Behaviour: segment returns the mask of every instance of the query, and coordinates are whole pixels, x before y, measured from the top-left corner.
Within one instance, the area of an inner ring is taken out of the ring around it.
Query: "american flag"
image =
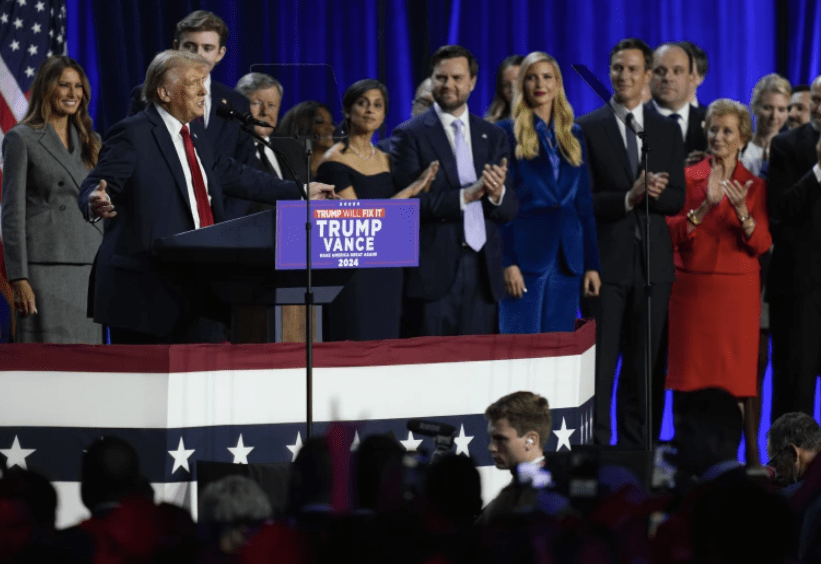
[[[38,67],[49,55],[66,53],[66,11],[65,0],[0,0],[0,143],[4,134],[22,119],[27,109],[31,86]],[[0,309],[0,341],[7,341],[11,330],[12,295],[11,288],[6,278],[2,243],[0,239]],[[0,164],[0,181],[2,178],[2,164]]]

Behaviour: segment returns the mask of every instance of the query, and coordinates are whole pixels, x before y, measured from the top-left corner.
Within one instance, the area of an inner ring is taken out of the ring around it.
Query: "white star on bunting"
[[[4,24],[8,23],[8,15],[4,13],[5,14],[0,15],[0,22],[2,22]]]
[[[405,440],[400,442],[406,450],[412,452],[416,451],[421,443],[422,443],[423,439],[414,439],[413,433],[410,430],[408,433],[408,438]]]
[[[21,6],[25,6],[26,4],[26,0],[18,0],[18,4]]]
[[[172,474],[175,473],[178,468],[183,468],[190,474],[188,459],[195,451],[195,449],[185,450],[183,439],[181,436],[177,451],[167,451],[174,458],[174,464],[172,470]]]
[[[26,76],[28,77],[32,77],[35,73],[34,69],[31,67],[27,67],[25,71]]]
[[[0,449],[0,451],[6,458],[6,466],[10,469],[15,466],[18,466],[25,470],[27,469],[26,461],[26,457],[32,454],[37,449],[27,449],[21,448],[18,436],[16,434],[11,448],[7,449]]]
[[[300,432],[299,431],[295,443],[292,445],[286,445],[286,447],[292,454],[292,462],[294,461],[298,453],[301,449],[303,445]]]
[[[15,28],[19,29],[23,27],[23,22],[21,19],[17,18],[16,18],[13,24],[15,27]]]
[[[15,51],[19,49],[19,42],[15,40],[11,42],[10,49],[13,51]]]
[[[44,3],[41,1],[35,5],[37,11],[40,12],[44,11],[45,7]]]
[[[558,441],[556,451],[558,452],[564,444],[568,450],[572,450],[569,440],[571,435],[575,432],[575,429],[568,429],[566,425],[566,421],[564,416],[562,420],[562,425],[561,429],[557,431],[555,430],[552,432],[558,437]]]
[[[358,450],[358,446],[360,445],[360,438],[358,434],[358,431],[355,431],[355,435],[352,443],[350,448],[350,452],[354,452],[354,451]]]
[[[469,443],[473,440],[474,436],[465,436],[464,425],[462,424],[460,428],[460,432],[458,436],[454,438],[454,443],[456,446],[456,455],[463,454],[467,456],[471,456],[470,455],[468,447]]]
[[[41,25],[38,23],[34,23],[36,24],[33,24],[31,29],[33,33],[40,33],[41,29]]]
[[[243,442],[242,434],[240,434],[237,445],[236,447],[226,447],[233,456],[233,464],[248,464],[248,456],[255,447],[246,447]]]
[[[37,46],[35,45],[30,45],[30,47],[28,49],[29,54],[32,55],[32,56],[37,54]]]

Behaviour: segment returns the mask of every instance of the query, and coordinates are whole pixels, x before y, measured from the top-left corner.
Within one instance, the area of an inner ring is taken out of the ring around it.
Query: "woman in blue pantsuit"
[[[581,130],[574,122],[573,111],[565,96],[560,70],[554,58],[542,52],[533,52],[523,60],[517,79],[512,119],[498,123],[508,133],[512,150],[509,169],[520,206],[518,216],[502,230],[506,293],[500,304],[500,333],[535,333],[573,330],[579,303],[580,287],[585,296],[597,296],[601,284],[599,274],[600,266],[595,222],[588,171],[584,161],[584,151]]]

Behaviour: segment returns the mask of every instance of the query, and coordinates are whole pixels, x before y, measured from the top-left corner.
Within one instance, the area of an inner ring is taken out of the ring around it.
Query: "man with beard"
[[[394,129],[391,143],[391,161],[394,184],[398,191],[415,181],[431,162],[439,161],[441,169],[429,190],[419,195],[421,214],[419,267],[407,270],[405,281],[405,308],[408,336],[483,334],[496,333],[498,304],[504,290],[500,225],[513,219],[517,211],[517,203],[512,189],[507,185],[507,159],[509,144],[503,130],[468,112],[467,101],[476,84],[478,64],[474,56],[464,47],[449,44],[437,50],[432,57],[432,72],[434,107]]]

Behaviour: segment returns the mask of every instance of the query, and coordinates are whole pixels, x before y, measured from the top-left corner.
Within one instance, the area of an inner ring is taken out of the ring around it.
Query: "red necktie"
[[[214,224],[214,220],[205,185],[196,156],[194,146],[190,136],[189,130],[187,125],[183,125],[181,131],[183,139],[186,156],[191,174],[194,191],[201,227],[206,227]]]

